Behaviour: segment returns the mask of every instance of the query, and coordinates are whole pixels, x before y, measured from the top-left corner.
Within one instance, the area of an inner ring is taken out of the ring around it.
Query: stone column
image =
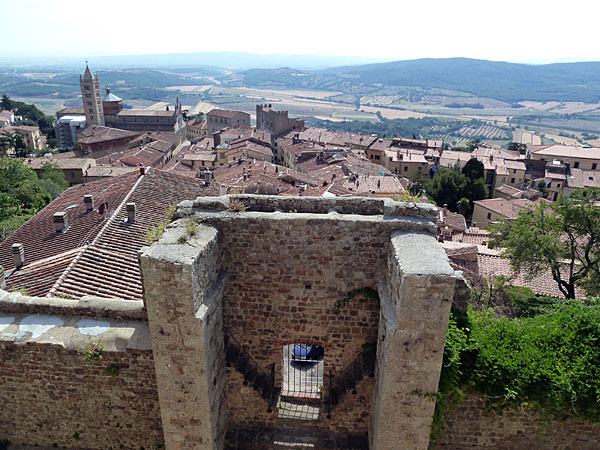
[[[392,234],[388,263],[388,282],[380,284],[381,311],[379,331],[376,380],[371,425],[370,441],[372,450],[427,449],[435,403],[433,396],[437,391],[448,320],[454,292],[455,276],[445,253],[431,233],[398,231]]]
[[[225,394],[225,375],[222,308],[221,301],[225,279],[219,272],[220,251],[218,241],[218,232],[214,227],[198,226],[194,236],[188,234],[186,225],[189,218],[172,224],[157,244],[141,249],[140,259],[155,366],[166,449],[178,449],[191,448],[205,450],[223,450],[226,427]]]

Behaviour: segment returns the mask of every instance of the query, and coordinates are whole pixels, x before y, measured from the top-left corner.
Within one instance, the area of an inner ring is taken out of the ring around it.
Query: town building
[[[78,141],[83,151],[88,154],[98,157],[111,153],[127,149],[133,140],[141,134],[137,132],[104,126],[93,125],[86,128],[79,133]]]
[[[186,139],[190,140],[202,138],[208,136],[208,122],[204,117],[204,113],[199,113],[195,118],[188,121],[186,123],[185,133]]]
[[[251,126],[250,115],[244,112],[240,111],[217,109],[213,109],[207,113],[206,118],[208,130],[208,134],[212,134],[224,128],[248,128]]]
[[[36,171],[38,177],[41,176],[41,172],[45,164],[51,164],[62,170],[66,180],[72,185],[85,183],[87,181],[86,177],[86,173],[88,169],[96,165],[96,161],[92,158],[58,158],[50,156],[51,157],[25,158],[23,161],[26,166]]]
[[[278,137],[291,131],[300,131],[304,130],[304,120],[300,119],[290,118],[288,116],[288,111],[277,111],[273,109],[271,104],[260,104],[256,106],[256,127],[260,130],[265,130],[275,137]]]
[[[593,171],[600,170],[600,148],[583,146],[557,145],[550,145],[548,146],[531,146],[528,150],[530,159],[534,161],[544,161],[548,163],[555,161],[559,161],[563,164],[568,165],[570,168]]]
[[[514,199],[493,198],[475,201],[472,219],[472,226],[476,226],[482,228],[504,219],[516,219],[521,211],[527,208],[535,207],[545,200],[538,198],[534,200],[530,200],[526,198]]]
[[[83,105],[85,112],[86,122],[88,126],[95,125],[103,126],[105,125],[103,108],[100,90],[100,81],[97,74],[94,77],[86,62],[86,68],[83,77],[80,75],[80,85],[82,96]]]
[[[82,96],[86,117],[87,126],[96,125],[105,126],[131,131],[151,131],[185,133],[184,125],[182,107],[177,97],[175,105],[171,110],[167,105],[164,111],[129,109],[124,109],[122,100],[107,88],[105,95],[101,98],[100,89],[100,81],[98,76],[94,77],[86,63],[86,70],[80,81]]]
[[[41,135],[39,127],[35,126],[16,125],[14,126],[5,127],[1,129],[0,133],[6,134],[10,133],[19,135],[23,137],[27,148],[35,150],[42,150],[46,148],[45,141]]]
[[[55,121],[55,132],[57,143],[57,147],[60,149],[72,149],[74,145],[78,142],[78,134],[86,128],[86,120],[85,115],[62,115]]]

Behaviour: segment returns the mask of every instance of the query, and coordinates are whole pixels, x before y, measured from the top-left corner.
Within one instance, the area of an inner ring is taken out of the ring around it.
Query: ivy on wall
[[[463,388],[471,388],[483,395],[490,407],[498,411],[508,408],[542,407],[546,412],[557,415],[571,414],[593,422],[600,422],[600,303],[593,301],[559,301],[545,304],[535,316],[512,319],[496,317],[493,309],[478,311],[471,309],[464,315],[453,312],[449,324],[432,431],[432,440],[438,438],[441,431],[444,413],[461,400]]]

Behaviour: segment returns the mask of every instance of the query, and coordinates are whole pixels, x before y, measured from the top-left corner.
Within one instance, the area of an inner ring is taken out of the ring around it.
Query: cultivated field
[[[178,91],[188,93],[200,93],[210,89],[213,85],[200,85],[196,86],[171,86],[164,88],[171,91]]]
[[[540,135],[534,133],[528,131],[518,130],[513,132],[513,142],[529,145],[542,145],[542,140]]]

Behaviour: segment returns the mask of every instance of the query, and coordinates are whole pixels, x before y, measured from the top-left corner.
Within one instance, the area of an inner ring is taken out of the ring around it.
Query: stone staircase
[[[365,376],[374,377],[376,362],[376,347],[370,346],[358,355],[347,367],[333,378],[330,371],[330,381],[329,388],[323,399],[324,409],[327,413],[329,419],[331,411],[335,406],[339,404],[343,397],[349,393],[356,394],[356,386]]]
[[[273,400],[276,396],[274,382],[274,367],[272,367],[270,373],[265,372],[235,338],[227,330],[224,335],[225,353],[226,366],[235,368],[244,378],[243,385],[249,385],[267,401],[270,413],[273,405]]]

